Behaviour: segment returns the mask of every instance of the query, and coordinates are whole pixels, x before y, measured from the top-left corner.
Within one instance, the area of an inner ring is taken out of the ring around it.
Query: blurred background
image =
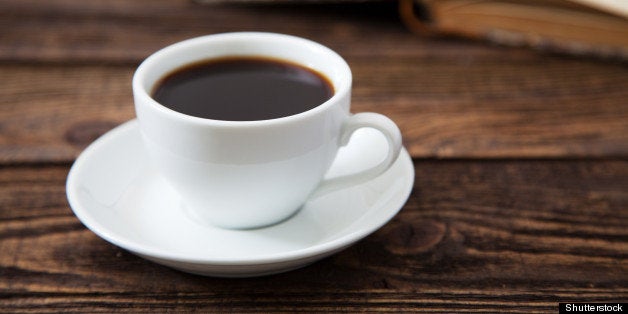
[[[622,4],[616,13],[570,1],[261,1],[160,0],[156,1],[88,1],[56,0],[43,2],[27,1],[0,1],[0,21],[4,30],[0,35],[0,60],[2,64],[2,112],[5,118],[0,136],[0,149],[8,153],[0,157],[20,161],[33,161],[43,155],[57,161],[70,161],[98,135],[133,116],[130,81],[135,66],[155,50],[183,39],[207,34],[235,31],[264,31],[285,33],[305,37],[329,46],[347,59],[355,75],[353,111],[386,112],[401,126],[410,153],[416,157],[487,157],[491,158],[585,156],[625,156],[628,146],[626,68],[628,28]]]

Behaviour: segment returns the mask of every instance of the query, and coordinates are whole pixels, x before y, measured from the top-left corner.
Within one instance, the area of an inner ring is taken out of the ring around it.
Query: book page
[[[628,1],[624,0],[570,0],[570,1],[579,3],[595,8],[611,13],[627,18],[628,18]]]

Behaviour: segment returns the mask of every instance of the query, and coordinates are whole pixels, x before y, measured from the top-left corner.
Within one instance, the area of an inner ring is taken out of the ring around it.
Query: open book
[[[399,4],[399,12],[404,23],[412,30],[423,35],[454,35],[487,40],[501,44],[517,46],[529,46],[544,50],[580,55],[594,55],[628,60],[628,0],[397,0]],[[372,1],[386,1],[379,0],[194,0],[201,3],[261,3],[279,5],[287,3],[352,3],[357,6]]]
[[[628,0],[400,0],[400,13],[407,26],[418,33],[429,35],[454,35],[485,39],[502,44],[533,47],[545,50],[567,52],[571,54],[585,54],[628,59]]]

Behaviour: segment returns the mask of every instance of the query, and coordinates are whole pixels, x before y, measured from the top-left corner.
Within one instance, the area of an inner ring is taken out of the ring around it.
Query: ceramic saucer
[[[115,128],[91,144],[76,160],[68,176],[66,189],[69,202],[76,216],[91,230],[106,241],[152,261],[187,272],[211,276],[238,277],[256,276],[282,272],[304,266],[341,250],[372,233],[392,218],[402,207],[409,196],[414,180],[414,167],[408,152],[404,148],[397,161],[387,172],[368,182],[326,194],[309,201],[293,216],[287,220],[269,227],[250,230],[226,230],[200,222],[183,210],[182,201],[148,161],[142,142],[137,120],[132,120]],[[352,172],[376,163],[383,158],[387,149],[386,141],[377,131],[361,128],[354,135],[349,146],[342,148],[328,176]]]

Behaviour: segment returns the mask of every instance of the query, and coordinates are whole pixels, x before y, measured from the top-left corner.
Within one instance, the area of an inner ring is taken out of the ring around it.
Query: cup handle
[[[358,129],[366,127],[373,128],[381,132],[387,140],[389,148],[386,158],[378,164],[372,167],[353,174],[336,177],[324,180],[311,195],[311,198],[315,198],[336,190],[340,189],[373,179],[389,169],[397,159],[401,149],[402,145],[401,133],[398,127],[392,120],[385,116],[380,114],[368,112],[353,114],[345,123],[339,139],[341,147],[348,144],[352,134]]]

